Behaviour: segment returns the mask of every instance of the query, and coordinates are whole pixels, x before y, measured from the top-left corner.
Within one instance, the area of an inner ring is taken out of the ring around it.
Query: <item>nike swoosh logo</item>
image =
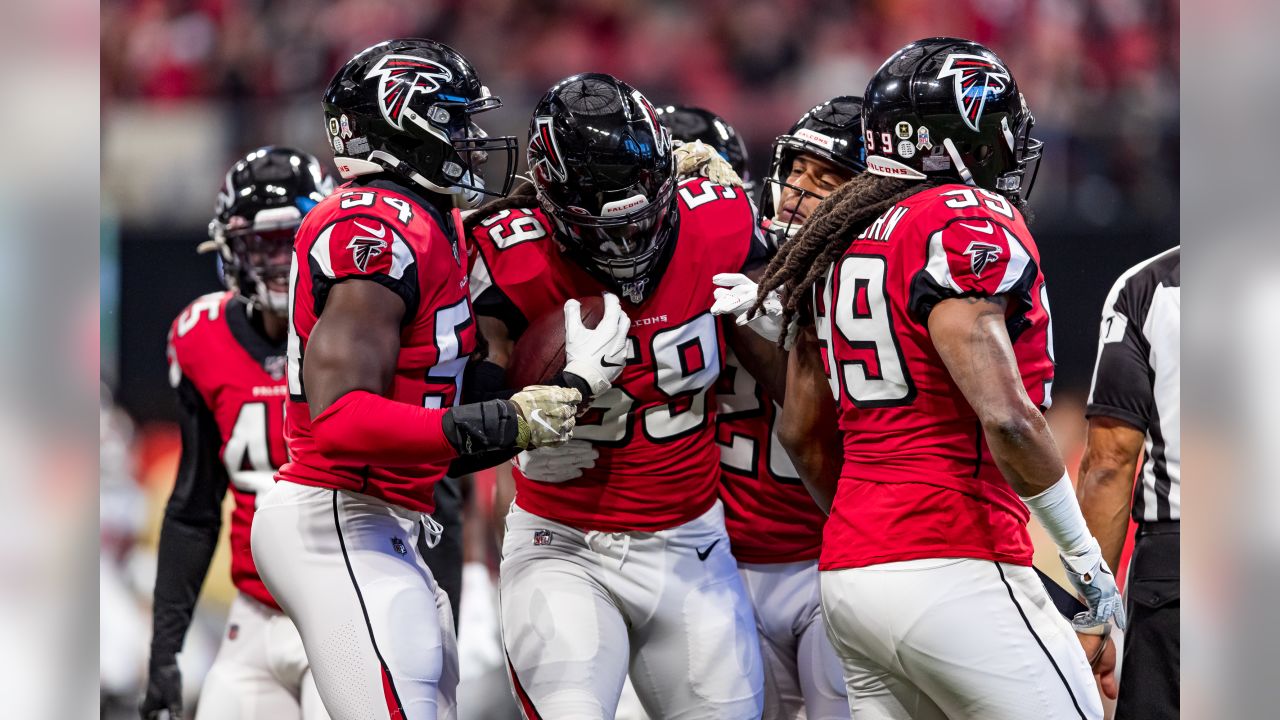
[[[986,234],[994,234],[994,228],[992,224],[988,223],[983,226],[976,227],[965,223],[958,223],[962,226],[972,230]]]
[[[559,432],[549,423],[544,418],[542,409],[534,409],[530,414],[530,421],[538,424],[554,434]]]
[[[604,367],[608,368],[617,367],[621,367],[623,363],[615,363],[607,361],[604,357],[600,357],[600,364]]]
[[[704,549],[695,549],[697,555],[700,561],[705,561],[713,549],[718,544],[719,538]]]
[[[352,222],[363,230],[369,233],[378,239],[382,239],[386,233],[386,226],[381,226],[377,231],[357,221]]]

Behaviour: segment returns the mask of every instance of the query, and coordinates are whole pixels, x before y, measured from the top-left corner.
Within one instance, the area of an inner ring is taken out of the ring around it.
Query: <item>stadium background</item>
[[[104,682],[126,695],[139,676],[149,635],[147,608],[159,515],[171,484],[177,449],[173,398],[165,380],[164,337],[171,319],[191,298],[219,288],[211,257],[197,256],[223,172],[236,157],[263,143],[289,144],[316,154],[331,168],[318,97],[334,69],[372,42],[397,36],[431,36],[462,50],[506,107],[479,118],[491,135],[515,134],[524,148],[529,112],[544,89],[568,74],[589,70],[609,71],[639,88],[656,104],[690,103],[719,112],[746,138],[756,179],[767,171],[770,142],[806,109],[836,94],[859,94],[882,59],[909,40],[946,33],[986,43],[1011,65],[1047,147],[1032,199],[1034,226],[1050,290],[1058,374],[1051,420],[1074,472],[1083,433],[1082,409],[1096,346],[1097,321],[1104,296],[1113,280],[1130,265],[1178,242],[1178,3],[1174,0],[1000,0],[839,2],[818,0],[708,0],[696,3],[608,0],[519,1],[303,0],[108,0],[101,5],[102,158],[101,299],[103,406],[102,504],[103,564],[120,601],[102,607]],[[214,563],[195,635],[196,652],[211,652],[230,590],[223,557]]]

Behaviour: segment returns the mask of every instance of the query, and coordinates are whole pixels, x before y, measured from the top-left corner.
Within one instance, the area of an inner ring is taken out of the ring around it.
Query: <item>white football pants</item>
[[[760,636],[765,684],[763,720],[849,720],[850,712],[843,679],[841,663],[830,643],[821,610],[819,575],[816,560],[789,563],[763,564],[739,563],[738,568],[755,612],[757,629]]]
[[[457,649],[448,597],[438,587],[417,547],[429,524],[429,517],[364,495],[280,481],[259,500],[252,531],[252,553],[265,584],[297,626],[323,703],[334,720],[443,720],[455,718],[455,696],[458,679]]]
[[[1101,700],[1084,652],[1067,620],[1059,614],[1032,568],[976,559],[924,559],[821,572],[822,605],[834,648],[842,660],[850,707],[855,720],[934,720],[972,718],[987,720],[1101,720]]]
[[[516,697],[528,720],[612,720],[627,673],[648,716],[668,720],[760,718],[762,710],[763,682],[756,625],[725,533],[721,504],[689,523],[660,532],[588,533],[536,516],[513,505],[506,522],[500,585],[503,637]]]
[[[201,690],[195,720],[329,720],[317,690],[298,631],[290,619],[280,612],[242,594],[238,594],[231,605],[221,644]]]

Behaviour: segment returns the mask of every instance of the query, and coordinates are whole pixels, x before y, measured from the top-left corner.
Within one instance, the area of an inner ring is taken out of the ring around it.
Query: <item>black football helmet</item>
[[[1008,66],[988,48],[968,40],[943,37],[914,41],[890,56],[867,84],[862,115],[867,151],[867,171],[884,176],[909,179],[948,178],[1001,193],[1021,204],[1030,193],[1044,144],[1030,135],[1035,122]]]
[[[852,176],[867,170],[862,131],[862,98],[855,96],[838,96],[811,108],[784,134],[777,137],[773,145],[770,169],[764,180],[760,201],[761,217],[772,219],[779,209],[783,186],[787,187],[803,196],[811,195],[822,199],[820,195],[788,183],[794,161],[799,153],[812,154],[848,170]],[[790,236],[799,228],[788,225],[784,233]]]
[[[466,208],[477,206],[484,196],[505,196],[510,190],[515,173],[517,142],[513,135],[491,138],[472,120],[475,114],[501,107],[501,100],[482,85],[472,65],[458,52],[442,43],[424,39],[400,39],[381,42],[357,54],[337,72],[324,94],[323,102],[329,138],[341,176],[348,179],[370,173],[389,172],[432,192],[455,196],[455,205]],[[506,167],[499,189],[491,189],[482,175],[490,153],[504,152]]]
[[[750,177],[747,166],[748,156],[745,144],[738,132],[721,117],[710,111],[700,107],[685,105],[666,105],[655,108],[660,122],[667,128],[675,145],[700,141],[712,148],[724,158],[743,181],[743,187],[750,195],[757,186]]]
[[[568,77],[551,88],[538,103],[531,122],[527,159],[539,202],[551,219],[570,258],[637,305],[647,297],[666,262],[677,231],[676,184],[671,140],[651,104],[640,92],[608,74],[586,73]]]
[[[324,174],[317,158],[307,153],[284,147],[267,146],[255,150],[236,162],[226,174],[217,199],[214,216],[208,226],[209,240],[199,246],[199,252],[218,252],[222,280],[229,289],[237,290],[258,308],[282,314],[288,312],[287,289],[295,231],[305,214],[333,190],[333,181]]]

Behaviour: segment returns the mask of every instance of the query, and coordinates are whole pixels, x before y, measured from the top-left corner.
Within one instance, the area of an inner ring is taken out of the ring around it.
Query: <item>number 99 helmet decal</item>
[[[969,40],[941,37],[914,41],[896,52],[878,69],[866,88],[862,115],[869,173],[907,179],[948,178],[1001,193],[1020,205],[1029,196],[1044,144],[1030,135],[1035,122],[1008,66],[988,48]]]

